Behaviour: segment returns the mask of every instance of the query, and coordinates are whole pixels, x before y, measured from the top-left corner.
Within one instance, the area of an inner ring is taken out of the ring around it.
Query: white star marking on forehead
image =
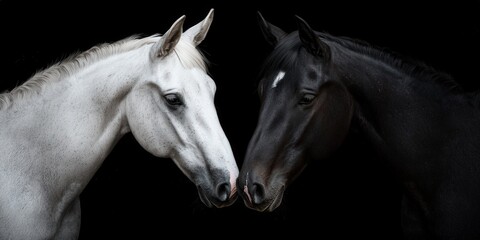
[[[280,71],[275,78],[274,82],[273,80],[272,88],[275,88],[279,82],[281,80],[282,80],[285,74],[285,72],[284,71]]]

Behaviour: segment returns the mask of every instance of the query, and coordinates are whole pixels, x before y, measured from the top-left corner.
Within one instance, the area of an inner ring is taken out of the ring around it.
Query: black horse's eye
[[[307,105],[311,103],[315,98],[315,95],[313,94],[308,93],[304,94],[301,98],[299,102],[300,105]]]
[[[176,94],[172,94],[174,93],[170,94],[166,94],[164,97],[167,103],[172,106],[179,106],[183,104],[183,103],[180,97]]]

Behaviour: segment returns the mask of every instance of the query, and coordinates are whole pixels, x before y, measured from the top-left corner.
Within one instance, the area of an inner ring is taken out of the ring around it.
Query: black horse
[[[354,130],[362,134],[379,155],[395,172],[403,191],[401,221],[405,239],[480,239],[480,115],[478,93],[465,91],[449,76],[420,63],[405,59],[360,41],[331,35],[315,31],[300,17],[296,16],[298,30],[288,34],[265,20],[259,12],[259,21],[263,35],[275,49],[266,60],[260,73],[259,92],[261,104],[258,124],[250,141],[238,180],[239,191],[247,207],[262,212],[271,212],[281,204],[285,189],[302,173],[308,162],[329,158],[344,142],[347,135]]]

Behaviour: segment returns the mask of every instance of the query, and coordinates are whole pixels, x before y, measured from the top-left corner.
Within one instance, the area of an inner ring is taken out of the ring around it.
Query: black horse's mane
[[[316,32],[317,36],[327,42],[332,42],[355,52],[373,57],[394,67],[420,81],[438,83],[447,93],[460,94],[466,97],[476,105],[480,105],[480,92],[467,93],[463,88],[451,75],[438,70],[423,62],[398,53],[385,48],[378,47],[361,40],[342,36],[334,36],[325,32]],[[260,76],[265,76],[265,74],[278,69],[280,66],[292,68],[301,64],[298,52],[302,47],[297,32],[293,32],[285,37],[284,41],[275,48],[265,62],[260,72]],[[258,91],[261,96],[264,88],[269,83],[260,82]]]
[[[449,91],[456,92],[463,92],[463,88],[458,83],[451,75],[434,68],[431,66],[423,62],[404,55],[402,55],[387,48],[381,48],[361,40],[342,36],[334,36],[324,32],[316,32],[319,37],[328,41],[334,42],[348,49],[374,57],[401,70],[407,74],[419,80],[431,80],[445,86]]]

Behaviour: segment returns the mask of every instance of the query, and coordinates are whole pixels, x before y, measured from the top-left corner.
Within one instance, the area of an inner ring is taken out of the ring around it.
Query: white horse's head
[[[149,45],[148,56],[149,67],[131,90],[126,99],[126,114],[131,132],[139,143],[148,151],[157,157],[171,158],[182,171],[197,187],[199,195],[203,203],[209,207],[223,207],[231,205],[237,197],[236,184],[238,169],[229,142],[220,124],[214,103],[216,85],[207,72],[206,64],[201,54],[196,48],[204,39],[209,29],[213,19],[213,8],[204,20],[183,32],[183,24],[186,16],[180,17],[156,43]]]

